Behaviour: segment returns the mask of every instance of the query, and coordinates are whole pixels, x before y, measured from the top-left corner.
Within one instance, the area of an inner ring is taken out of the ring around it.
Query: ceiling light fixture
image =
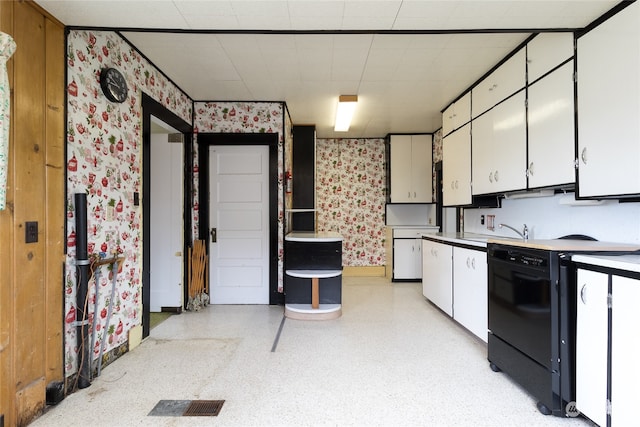
[[[336,115],[334,131],[339,132],[345,132],[349,130],[350,125],[357,103],[358,98],[357,95],[340,95]]]

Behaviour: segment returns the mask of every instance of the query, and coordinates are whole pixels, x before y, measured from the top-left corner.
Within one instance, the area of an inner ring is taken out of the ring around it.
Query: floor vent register
[[[148,415],[151,416],[217,416],[219,413],[225,401],[223,400],[160,400]]]

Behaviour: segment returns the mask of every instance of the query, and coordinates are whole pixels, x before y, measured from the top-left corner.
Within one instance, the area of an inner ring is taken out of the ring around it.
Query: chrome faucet
[[[525,224],[522,232],[519,231],[513,227],[510,226],[506,224],[501,223],[499,226],[501,228],[506,227],[512,230],[518,234],[523,240],[527,241],[529,237],[529,231],[527,225]]]

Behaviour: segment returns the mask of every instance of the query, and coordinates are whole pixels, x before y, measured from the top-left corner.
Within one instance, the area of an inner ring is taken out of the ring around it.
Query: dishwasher
[[[544,415],[569,416],[566,411],[572,409],[570,403],[575,400],[575,295],[576,291],[575,274],[569,256],[560,252],[489,243],[488,248],[488,359],[492,370],[504,372],[528,391],[537,401],[537,409]]]

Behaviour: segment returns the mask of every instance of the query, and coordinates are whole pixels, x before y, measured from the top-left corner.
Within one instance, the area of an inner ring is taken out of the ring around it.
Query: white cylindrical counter
[[[304,320],[323,320],[334,319],[341,316],[342,235],[332,232],[303,232],[291,232],[285,236],[285,316],[295,319]]]

